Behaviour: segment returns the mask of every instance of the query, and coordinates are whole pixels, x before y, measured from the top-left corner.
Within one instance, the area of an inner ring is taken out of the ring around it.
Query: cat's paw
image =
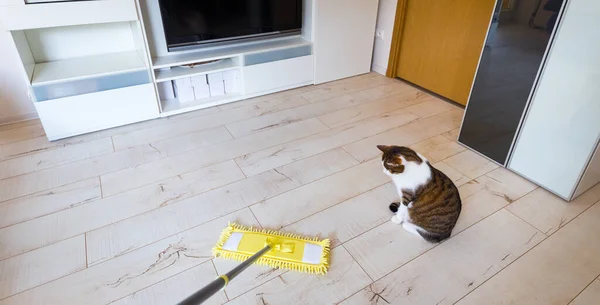
[[[402,224],[403,221],[402,218],[397,216],[398,215],[394,215],[391,219],[392,222],[396,224]]]

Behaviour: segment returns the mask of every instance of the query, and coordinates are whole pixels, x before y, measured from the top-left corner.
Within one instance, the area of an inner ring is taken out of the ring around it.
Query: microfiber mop
[[[253,263],[278,268],[323,275],[327,272],[329,266],[330,244],[329,239],[320,240],[316,238],[305,238],[295,234],[287,233],[281,233],[276,231],[256,229],[251,227],[246,227],[236,224],[230,224],[222,233],[213,251],[214,256],[243,262],[227,273],[220,276],[215,280],[183,301],[178,305],[189,305],[202,303],[221,289],[225,288],[230,281]]]

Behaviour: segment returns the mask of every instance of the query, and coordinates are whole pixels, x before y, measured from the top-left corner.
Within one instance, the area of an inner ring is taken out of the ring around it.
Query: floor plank
[[[46,190],[87,179],[101,175],[136,166],[144,163],[151,159],[155,153],[148,147],[143,146],[132,149],[125,150],[59,166],[6,179],[0,181],[0,189],[3,190],[0,194],[0,202]]]
[[[469,178],[474,179],[491,171],[497,168],[499,166],[474,152],[466,150],[445,160],[445,163],[456,169],[462,173]]]
[[[44,130],[41,124],[34,124],[32,125],[28,125],[12,129],[9,129],[0,131],[0,145],[26,140],[38,137],[44,136],[45,134]]]
[[[449,103],[438,98],[432,97],[421,104],[408,107],[407,110],[423,118],[429,117],[438,114],[451,110],[456,109],[456,106]]]
[[[202,223],[238,210],[301,186],[303,181],[312,182],[307,178],[319,179],[343,170],[353,164],[346,159],[340,158],[336,151],[323,156],[317,156],[299,161],[289,167],[303,169],[298,173],[292,173],[291,169],[283,167],[227,185],[140,215],[113,224],[88,233],[87,237],[88,249],[88,263],[94,264],[185,230]],[[314,168],[311,172],[302,177],[305,168]],[[327,159],[327,166],[316,168],[315,165],[322,164]],[[123,234],[132,231],[144,232],[143,234]]]
[[[256,97],[231,103],[220,105],[217,107],[222,111],[234,109],[244,107],[250,106],[254,106],[263,107],[268,105],[272,107],[282,103],[286,103],[290,99],[295,99],[295,95],[300,95],[303,93],[317,90],[317,86],[308,85],[310,86],[306,86],[287,90],[270,94]]]
[[[599,200],[600,200],[600,185],[597,185],[571,202],[567,202],[560,198],[542,189],[536,190],[507,207],[508,210],[531,224],[541,231],[548,235],[552,234],[561,228],[574,218]]]
[[[112,142],[110,138],[106,138],[98,140],[82,143],[48,151],[45,151],[35,154],[23,156],[0,162],[0,179],[4,179],[45,169],[102,155],[113,152]]]
[[[12,225],[46,215],[79,206],[101,198],[101,191],[99,178],[96,177],[63,186],[23,197],[0,203],[0,228],[6,227]]]
[[[0,261],[0,299],[2,299],[67,275],[86,268],[85,247],[84,235],[81,235],[76,237],[24,254]]]
[[[570,301],[569,305],[588,305],[597,303],[600,298],[600,277],[597,278],[571,302]]]
[[[183,153],[204,148],[215,144],[219,144],[234,139],[224,126],[221,126],[216,128],[194,132],[179,136],[155,142],[149,144],[157,150],[161,152],[164,157],[171,156]]]
[[[331,251],[331,261],[334,262],[326,276],[319,276],[294,272],[287,272],[248,292],[234,299],[226,304],[334,304],[339,302],[349,296],[357,290],[367,285],[371,280],[357,264],[343,247],[337,247]]]
[[[225,161],[247,153],[253,152],[285,142],[308,136],[328,128],[316,119],[312,119],[255,134],[214,145],[208,146],[201,150],[195,150],[165,158],[136,167],[108,174],[101,177],[103,185],[103,192],[107,195],[111,195],[161,180],[176,176],[181,173],[194,170],[207,165]],[[171,152],[167,149],[167,155]]]
[[[245,154],[235,159],[242,170],[248,176],[252,176],[270,169],[338,147],[373,135],[410,122],[418,118],[401,110],[396,111],[343,126],[313,135],[305,138],[279,145],[252,153]]]
[[[252,267],[247,269],[241,274],[235,278],[231,285],[228,285],[225,289],[227,295],[229,299],[235,298],[271,280],[280,276],[286,272],[286,270],[259,265],[253,265]],[[215,266],[219,274],[224,274],[239,265],[239,262],[231,260],[220,259],[216,258],[214,261]]]
[[[431,163],[434,163],[455,155],[467,149],[455,142],[451,141],[440,135],[433,137],[417,143],[410,146],[411,148],[425,156]]]
[[[369,287],[341,304],[367,304],[375,298],[381,298],[391,304],[452,304],[511,263],[517,258],[543,240],[543,235],[531,226],[508,212],[503,210],[465,231],[382,278]],[[494,301],[490,299],[478,304],[487,304]],[[405,247],[410,247],[411,243],[406,243]],[[396,254],[388,252],[389,257]]]
[[[330,239],[332,247],[335,247],[378,226],[390,220],[393,214],[388,208],[390,203],[398,200],[398,196],[395,188],[392,183],[388,183],[363,193],[301,220],[284,228],[283,230],[290,231],[309,236],[319,236]]]
[[[433,162],[432,166],[441,171],[448,177],[452,180],[454,184],[458,187],[467,183],[471,180],[458,171],[448,165],[442,161],[438,161],[440,162],[434,163]]]
[[[184,135],[191,132],[195,132],[216,127],[245,119],[262,116],[272,112],[295,107],[305,104],[307,102],[302,99],[289,99],[286,103],[258,105],[243,107],[225,111],[221,111],[187,119],[181,120],[177,120],[171,124],[158,126],[115,136],[113,138],[115,145],[115,149],[119,150],[168,139],[180,135]]]
[[[469,294],[457,304],[526,304],[530,305],[567,304],[582,290],[600,274],[600,236],[596,233],[600,231],[600,205],[596,204],[520,258],[511,265]]]
[[[384,84],[393,83],[398,82],[390,79],[374,77],[370,77],[368,78],[355,78],[340,82],[332,82],[319,85],[319,89],[301,94],[306,99],[310,102],[313,103],[322,101],[371,88],[374,88]]]
[[[349,199],[369,190],[384,184],[388,182],[390,178],[382,173],[380,160],[374,160],[362,164],[312,183],[307,184],[285,193],[264,201],[250,208],[260,223],[265,227],[273,229],[277,229],[295,222],[303,218],[323,210],[336,204]],[[356,179],[359,175],[362,179]]]
[[[376,99],[386,94],[374,88],[372,88],[327,100],[306,105],[270,114],[252,118],[234,123],[228,124],[226,126],[233,136],[237,138],[250,134],[299,121],[319,116],[339,110],[362,104]],[[296,98],[303,98],[299,96]]]
[[[43,136],[2,145],[0,145],[0,160],[5,160],[25,156],[58,148],[85,142],[86,141],[72,138],[50,142],[45,135]]]
[[[381,153],[376,147],[378,145],[390,145],[409,146],[447,131],[456,128],[460,123],[462,112],[458,110],[452,110],[437,115],[422,119],[416,121],[399,127],[343,146],[346,151],[361,162],[374,158]]]
[[[228,162],[199,170],[165,181],[99,200],[12,226],[0,230],[0,238],[3,242],[0,246],[0,259],[12,256],[66,239],[154,209],[169,205],[209,190],[243,178],[242,174],[232,160]],[[88,237],[87,243],[89,256],[93,245]],[[91,265],[95,260],[87,260]]]
[[[422,92],[412,88],[408,88],[408,91],[379,98],[371,102],[340,110],[317,117],[329,127],[333,128],[352,123],[372,117],[408,107],[409,106],[423,102],[432,97],[430,97]]]
[[[110,303],[112,305],[155,305],[176,304],[194,293],[204,285],[215,279],[217,275],[211,261],[207,261],[196,267],[191,268],[165,280],[157,283],[151,286],[138,291],[120,300]],[[222,304],[228,301],[224,293],[221,291],[202,304],[213,305]]]
[[[231,220],[250,225],[256,225],[254,218],[248,209],[240,211],[212,221],[188,231],[157,242],[104,263],[86,269],[0,301],[0,305],[19,304],[37,304],[41,305],[72,304],[85,304],[90,305],[105,304],[118,300],[208,261],[212,258],[211,249],[216,242],[221,232]],[[64,293],[67,288],[69,293]],[[203,284],[197,283],[198,287]]]
[[[459,132],[460,134],[460,128],[457,128],[450,131],[441,134],[443,136],[449,140],[456,142],[458,142]]]
[[[29,119],[31,120],[27,120],[13,123],[5,124],[0,125],[0,131],[10,130],[11,129],[15,129],[27,126],[41,124],[41,121],[38,119]]]

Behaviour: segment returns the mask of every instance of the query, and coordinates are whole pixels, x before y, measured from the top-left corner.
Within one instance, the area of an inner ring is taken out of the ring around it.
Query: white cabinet
[[[314,33],[315,73],[315,84],[321,83],[370,72],[378,5],[378,0],[315,0],[314,24],[315,28]]]
[[[593,0],[580,0],[568,2],[543,70],[510,160],[509,167],[515,171],[566,199],[572,198],[600,181],[600,177],[597,173],[600,162],[594,157],[591,170],[586,170],[593,153],[597,150],[597,145],[600,134],[600,32],[592,29],[600,29],[600,2]],[[585,184],[575,191],[581,180]]]
[[[158,117],[158,108],[153,84],[149,83],[141,85],[72,96],[56,99],[36,102],[35,105],[49,140],[54,140],[67,137],[151,119]]]

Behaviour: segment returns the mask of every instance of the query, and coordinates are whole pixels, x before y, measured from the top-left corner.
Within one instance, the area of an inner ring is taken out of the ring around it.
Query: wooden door
[[[315,73],[315,80],[316,84],[370,72],[378,5],[378,0],[315,0],[315,29],[314,33]]]
[[[399,77],[461,104],[466,105],[469,94],[494,8],[496,0],[399,0],[405,1],[404,22],[400,29],[398,56],[395,60],[395,76]]]

